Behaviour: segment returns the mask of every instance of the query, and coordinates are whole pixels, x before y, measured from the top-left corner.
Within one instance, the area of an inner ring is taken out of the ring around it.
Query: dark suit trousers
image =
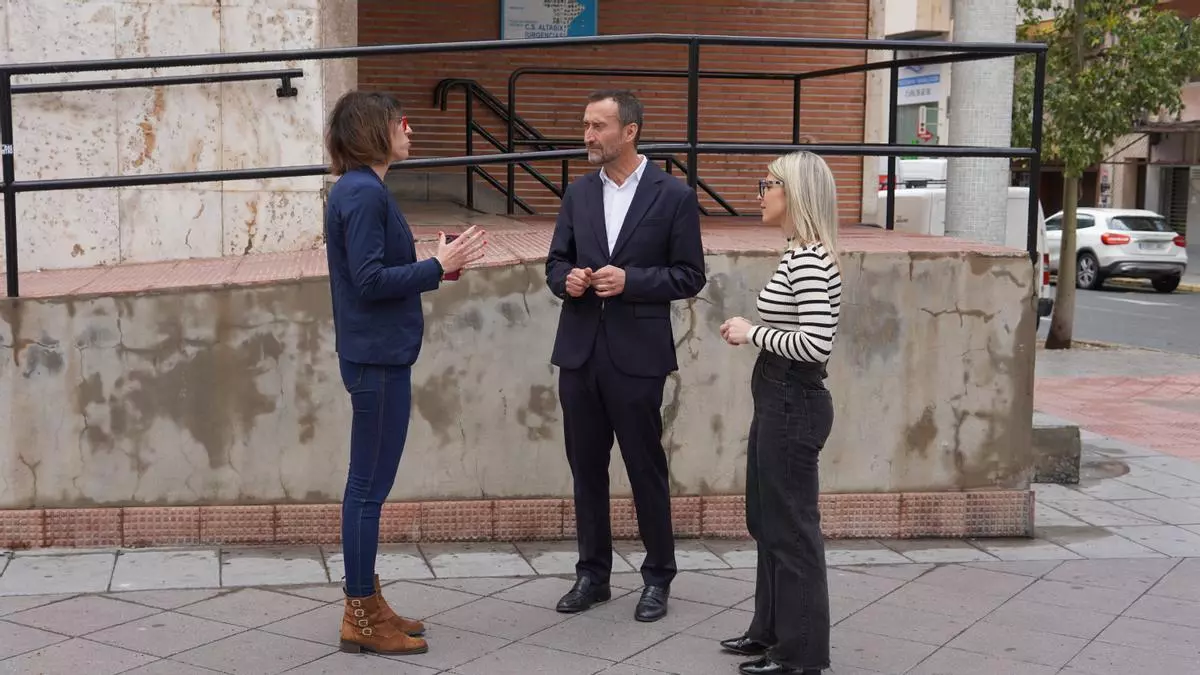
[[[668,464],[661,442],[662,428],[661,407],[666,376],[637,377],[624,374],[615,367],[601,324],[591,356],[580,368],[560,370],[559,394],[564,416],[565,447],[573,477],[579,558],[576,573],[602,583],[609,582],[612,565],[612,545],[609,496],[609,463],[615,434],[631,482],[639,528],[647,554],[641,570],[646,585],[669,585],[676,573],[669,490]]]

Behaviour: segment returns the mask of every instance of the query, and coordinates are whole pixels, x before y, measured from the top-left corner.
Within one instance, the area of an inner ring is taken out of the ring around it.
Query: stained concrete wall
[[[0,435],[0,508],[104,505],[337,502],[343,490],[350,408],[336,368],[326,280],[316,279],[288,284],[167,294],[0,303],[0,408],[7,434]],[[837,407],[834,431],[822,459],[822,487],[827,492],[884,492],[1027,486],[1033,470],[1031,438],[1034,326],[1032,272],[1022,254],[898,253],[847,253],[843,321],[829,383]],[[563,452],[555,370],[548,363],[560,303],[544,287],[541,263],[473,270],[426,298],[427,342],[414,375],[415,396],[409,442],[392,499],[570,496],[570,479]],[[709,255],[709,284],[700,298],[673,308],[682,369],[669,380],[665,397],[666,439],[676,494],[740,493],[743,487],[753,348],[729,348],[718,336],[718,325],[730,315],[754,316],[754,292],[775,266],[774,254]],[[628,481],[614,451],[614,493],[628,494]]]

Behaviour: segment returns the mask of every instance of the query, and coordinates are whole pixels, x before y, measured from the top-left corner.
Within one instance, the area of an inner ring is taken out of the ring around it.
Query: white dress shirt
[[[636,190],[647,164],[647,157],[639,155],[641,161],[638,166],[622,185],[618,185],[609,178],[602,167],[599,173],[603,186],[603,199],[608,246],[608,250],[611,255],[625,220],[635,194]]]

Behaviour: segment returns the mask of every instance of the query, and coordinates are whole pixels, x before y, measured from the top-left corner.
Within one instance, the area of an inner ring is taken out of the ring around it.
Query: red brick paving
[[[1035,407],[1040,411],[1072,421],[1093,432],[1176,456],[1200,459],[1200,374],[1154,377],[1111,377],[1043,378],[1036,382]]]
[[[79,269],[48,270],[21,274],[21,297],[89,296],[227,285],[245,285],[319,277],[327,274],[324,249],[209,259],[194,259]],[[418,241],[418,255],[423,258],[434,253],[437,231],[460,232],[475,223],[488,230],[489,252],[475,267],[499,266],[544,260],[555,220],[546,216],[517,219],[485,214],[420,209],[409,217]],[[950,238],[892,232],[865,226],[843,226],[839,232],[841,248],[847,252],[1013,252],[1009,250]],[[757,217],[712,217],[703,219],[704,243],[708,253],[763,252],[779,250],[781,239],[776,229],[762,226]],[[0,295],[7,289],[0,273]]]

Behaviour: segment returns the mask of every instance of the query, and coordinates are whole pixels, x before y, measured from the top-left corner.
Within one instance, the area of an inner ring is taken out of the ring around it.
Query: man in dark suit
[[[609,502],[609,462],[615,434],[631,482],[640,532],[647,554],[641,570],[645,585],[634,616],[638,621],[655,621],[666,615],[670,584],[676,574],[667,459],[661,443],[662,427],[661,408],[666,375],[678,369],[669,303],[696,296],[706,283],[696,192],[668,175],[637,152],[643,117],[642,103],[629,91],[604,91],[591,95],[584,117],[588,161],[602,168],[576,180],[565,190],[545,268],[549,289],[564,301],[551,362],[560,368],[559,395],[563,410],[566,452],[573,477],[579,557],[576,584],[558,603],[559,612],[580,612],[609,599],[612,549]]]

